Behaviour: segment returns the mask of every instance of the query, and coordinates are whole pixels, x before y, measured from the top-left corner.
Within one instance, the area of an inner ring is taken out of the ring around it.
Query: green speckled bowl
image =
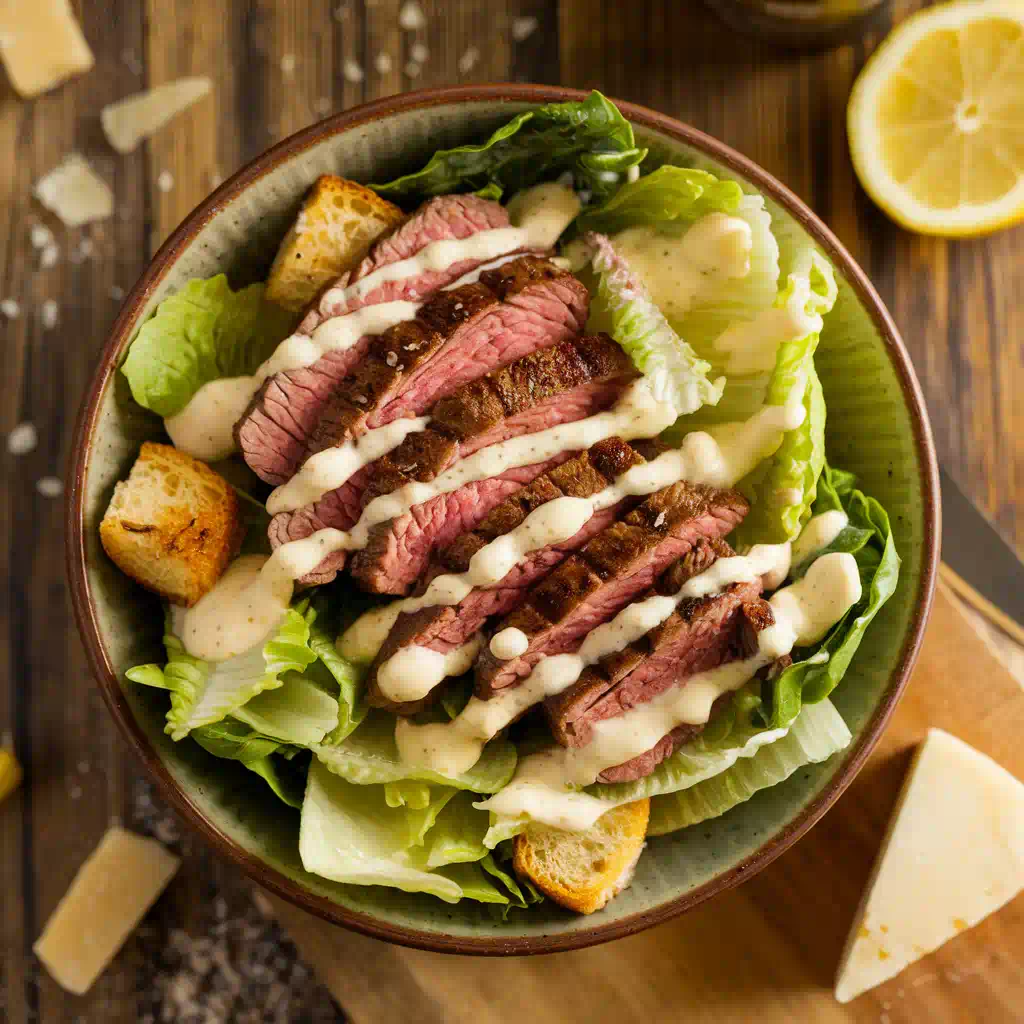
[[[115,372],[134,333],[160,300],[194,278],[226,271],[237,285],[261,278],[308,185],[321,173],[336,173],[363,181],[386,180],[421,164],[436,149],[479,139],[529,104],[583,97],[572,90],[530,86],[495,85],[433,90],[378,101],[312,126],[278,145],[233,176],[192,213],[163,246],[129,296],[113,329],[81,410],[68,478],[67,559],[76,616],[93,672],[120,728],[174,807],[217,848],[263,885],[319,916],[376,937],[428,949],[465,953],[517,955],[582,947],[622,936],[671,918],[759,871],[807,831],[840,795],[867,758],[906,683],[923,634],[938,562],[937,466],[920,389],[893,322],[861,270],[823,224],[779,182],[722,144],[661,114],[620,103],[642,142],[673,162],[700,165],[764,193],[780,230],[809,235],[828,254],[839,271],[840,295],[819,349],[819,371],[828,401],[830,459],[860,475],[865,489],[881,500],[890,512],[903,567],[898,590],[873,625],[834,701],[855,735],[844,754],[800,773],[701,828],[652,840],[641,859],[633,886],[590,918],[573,915],[547,903],[501,922],[471,900],[455,905],[390,889],[338,885],[303,872],[297,853],[298,816],[283,809],[245,769],[207,755],[195,743],[173,743],[163,732],[165,695],[124,683],[124,671],[133,664],[160,659],[161,614],[157,601],[119,573],[101,550],[97,528],[116,481],[126,474],[143,439],[162,437],[161,422],[132,404],[123,377]]]

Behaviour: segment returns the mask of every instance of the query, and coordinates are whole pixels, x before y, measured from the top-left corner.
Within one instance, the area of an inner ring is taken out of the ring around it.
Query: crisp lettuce
[[[444,809],[456,794],[452,789],[435,789],[429,807],[417,810],[388,806],[382,785],[354,785],[337,776],[315,760],[310,766],[300,825],[299,850],[305,870],[347,884],[389,886],[408,892],[427,892],[453,904],[463,898],[502,905],[510,904],[507,885],[497,886],[482,866],[474,862],[450,863],[432,870],[429,863],[432,852],[446,846],[443,836],[452,823],[459,828],[460,822],[443,817]],[[453,847],[460,841],[458,836],[447,836]]]
[[[255,284],[236,292],[231,289],[224,274],[205,280],[191,280],[182,290],[161,302],[154,316],[143,325],[130,348],[122,369],[137,403],[167,419],[182,410],[201,386],[217,378],[252,374],[291,330],[292,317],[264,300],[264,284]]]
[[[794,652],[794,663],[775,680],[762,684],[763,704],[762,715],[769,728],[787,727],[797,718],[802,706],[824,700],[842,679],[870,623],[895,590],[899,577],[900,559],[895,547],[888,515],[878,501],[857,489],[855,477],[848,472],[830,469],[827,463],[818,484],[818,494],[812,510],[814,514],[839,509],[847,513],[850,528],[871,534],[868,542],[859,544],[859,535],[841,534],[835,544],[849,543],[860,570],[863,587],[863,597],[833,628],[820,644],[808,650]]]
[[[332,635],[324,626],[324,606],[318,602],[314,606],[317,611],[317,618],[311,623],[309,645],[323,667],[330,673],[339,688],[338,699],[338,714],[335,727],[324,741],[333,744],[340,743],[355,730],[365,717],[368,709],[364,699],[364,682],[367,666],[358,665],[339,655]]]
[[[623,181],[628,170],[641,162],[647,151],[636,147],[631,125],[611,102],[595,90],[585,100],[544,105],[521,113],[493,133],[485,143],[437,151],[422,169],[386,183],[371,186],[377,193],[395,201],[414,203],[431,196],[475,190],[491,200],[571,171],[577,188],[587,190],[599,199],[612,193]]]
[[[284,673],[281,687],[259,693],[233,712],[233,716],[257,731],[286,743],[304,747],[319,742],[337,726],[339,703],[323,684],[311,677],[315,665],[310,665],[304,674],[293,672]]]
[[[458,777],[450,778],[430,769],[412,768],[402,762],[394,738],[396,716],[383,712],[370,713],[360,726],[342,742],[312,745],[315,756],[332,772],[356,785],[383,784],[411,779],[486,794],[497,792],[511,779],[516,767],[516,747],[506,739],[496,738],[486,745],[480,758],[472,768]]]
[[[805,705],[787,734],[773,743],[761,745],[752,756],[739,759],[725,771],[674,793],[655,796],[651,802],[648,835],[663,835],[718,816],[752,797],[756,792],[782,782],[801,767],[826,760],[849,744],[852,734],[834,706],[826,699],[815,705]]]
[[[710,364],[698,358],[692,349],[675,332],[662,312],[652,300],[639,277],[633,273],[606,236],[591,232],[585,239],[594,249],[593,266],[599,276],[596,300],[610,318],[610,333],[627,353],[641,372],[652,380],[657,399],[670,401],[679,415],[693,412],[705,404],[716,404],[721,397],[725,380],[712,382],[709,378]]]
[[[221,662],[207,662],[189,655],[180,640],[174,636],[169,615],[164,640],[168,661],[165,667],[151,664],[130,669],[125,675],[134,682],[169,690],[171,703],[165,730],[177,742],[195,728],[217,722],[241,708],[257,694],[284,686],[283,675],[289,671],[302,673],[317,657],[309,645],[310,635],[309,616],[292,607],[287,613],[272,637],[263,645]]]
[[[388,783],[384,785],[385,799],[389,807],[408,807],[415,810],[423,809],[429,805],[431,800],[430,787],[427,783],[416,780],[402,780]]]
[[[442,867],[449,864],[479,861],[488,855],[489,851],[483,840],[488,827],[489,814],[473,807],[474,795],[464,791],[456,794],[448,803],[438,817],[435,828],[427,837],[428,853],[427,863],[430,868]]]

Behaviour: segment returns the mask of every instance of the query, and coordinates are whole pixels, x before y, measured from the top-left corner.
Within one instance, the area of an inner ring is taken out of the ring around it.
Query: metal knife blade
[[[942,468],[940,474],[942,500],[942,561],[964,581],[990,603],[1024,629],[1024,565],[1018,555],[977,508],[963,493],[950,475]]]

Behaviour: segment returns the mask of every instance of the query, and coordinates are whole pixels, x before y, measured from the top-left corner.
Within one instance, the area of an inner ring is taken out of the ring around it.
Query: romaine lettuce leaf
[[[506,871],[494,855],[489,854],[479,862],[485,871],[499,881],[509,897],[509,909],[515,908],[524,909],[536,903],[543,902],[544,897],[527,878],[519,879],[510,871]],[[507,910],[503,916],[507,916]]]
[[[826,699],[815,705],[805,705],[787,734],[775,742],[761,746],[751,757],[739,759],[728,769],[695,785],[652,798],[648,835],[662,835],[718,816],[750,798],[758,791],[778,784],[805,765],[826,760],[849,744],[852,734],[834,706]]]
[[[870,532],[871,539],[852,552],[860,569],[863,586],[863,597],[833,628],[819,646],[794,653],[794,663],[775,680],[762,685],[764,705],[761,713],[769,728],[787,727],[795,720],[802,706],[824,700],[842,679],[870,623],[895,590],[899,577],[900,559],[896,550],[887,513],[877,501],[856,488],[853,474],[832,469],[826,464],[818,485],[818,496],[811,511],[816,514],[835,509],[845,510],[853,530]]]
[[[293,768],[290,762],[271,756],[245,763],[247,768],[263,778],[271,789],[280,800],[290,807],[297,809],[302,807],[305,782],[305,773]]]
[[[317,617],[311,622],[309,644],[321,663],[329,672],[339,687],[338,701],[339,707],[337,725],[324,742],[332,744],[341,743],[364,719],[368,709],[364,699],[364,681],[368,666],[356,664],[339,654],[336,647],[337,624],[326,599],[318,598],[312,603]]]
[[[488,827],[489,814],[473,807],[474,795],[463,791],[456,794],[448,803],[439,815],[434,827],[427,837],[428,855],[427,863],[431,869],[450,864],[479,861],[490,853],[482,840]]]
[[[647,151],[636,147],[631,126],[612,103],[595,90],[583,101],[549,104],[522,113],[494,132],[485,143],[437,151],[422,169],[386,183],[369,186],[388,199],[412,203],[428,197],[458,192],[481,191],[489,198],[498,198],[505,193],[557,178],[562,172],[571,171],[577,188],[588,190],[599,199],[612,193],[624,179],[626,172],[641,162]]]
[[[143,325],[130,348],[122,370],[129,383],[133,397],[141,405],[167,419],[181,411],[203,384],[218,378],[251,374],[271,353],[279,342],[290,333],[292,317],[264,300],[264,286],[257,283],[234,293],[223,274],[206,280],[191,280],[181,291],[160,303],[154,316]]]
[[[223,662],[207,662],[189,655],[172,629],[169,614],[165,630],[164,643],[168,659],[166,666],[146,665],[130,669],[126,674],[129,679],[139,684],[159,687],[170,691],[171,707],[167,714],[166,731],[176,742],[186,736],[192,729],[220,721],[240,708],[259,693],[281,687],[286,671],[301,672],[317,658],[309,645],[310,628],[307,616],[295,608],[290,608],[274,635],[261,647],[255,647]]]
[[[389,807],[408,807],[415,810],[423,809],[429,805],[431,800],[430,787],[427,783],[415,780],[402,780],[385,784],[385,799]]]
[[[593,265],[600,278],[596,299],[610,318],[612,336],[629,355],[639,370],[654,382],[658,400],[670,400],[679,415],[693,412],[705,404],[715,404],[721,397],[725,380],[713,382],[708,378],[710,364],[698,358],[690,346],[676,334],[659,308],[651,299],[639,277],[633,273],[606,236],[591,232],[585,239],[594,249]]]
[[[332,772],[356,785],[383,784],[412,779],[484,794],[494,793],[503,787],[513,775],[516,764],[516,747],[505,738],[496,738],[486,745],[480,758],[470,770],[453,779],[428,769],[412,768],[402,762],[394,738],[396,716],[383,712],[374,712],[367,716],[361,726],[340,743],[322,743],[312,747],[317,758]]]
[[[259,693],[233,712],[233,716],[257,731],[286,743],[305,747],[322,741],[327,733],[335,729],[338,723],[338,701],[309,675],[314,667],[310,665],[303,676],[296,672],[284,673],[281,687]]]

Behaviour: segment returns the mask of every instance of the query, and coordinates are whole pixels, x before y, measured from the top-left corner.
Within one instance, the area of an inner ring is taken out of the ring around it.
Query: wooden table
[[[26,785],[0,809],[0,957],[0,1017],[15,1022],[160,1020],[175,1005],[176,928],[196,936],[218,934],[233,944],[278,942],[273,925],[259,923],[242,882],[188,835],[175,843],[187,856],[182,880],[86,1000],[65,996],[36,965],[29,950],[48,914],[112,817],[174,837],[176,826],[154,803],[91,685],[65,597],[60,502],[36,493],[38,478],[63,472],[77,402],[118,305],[115,295],[132,284],[155,247],[222,175],[325,112],[412,87],[510,78],[591,87],[671,113],[733,144],[787,183],[828,221],[872,277],[904,333],[926,392],[942,461],[1013,540],[1024,546],[1024,413],[1023,308],[1024,262],[1015,254],[1024,237],[1019,229],[980,242],[950,243],[914,237],[892,226],[855,184],[845,143],[844,108],[850,84],[875,40],[814,56],[792,57],[729,34],[694,0],[423,0],[427,28],[409,34],[398,27],[399,0],[74,0],[98,63],[93,71],[33,103],[24,103],[0,83],[0,296],[21,302],[21,318],[0,324],[5,367],[0,435],[26,420],[37,425],[40,447],[22,458],[0,455],[0,578],[7,580],[0,606],[0,732],[10,731],[27,769]],[[29,242],[30,225],[50,221],[30,198],[31,184],[72,149],[85,153],[117,192],[117,216],[90,229],[57,232],[62,260],[46,270]],[[188,74],[210,74],[215,94],[134,155],[117,157],[102,139],[97,116],[102,105],[141,88]],[[335,1012],[323,991],[310,984],[284,944],[274,979],[292,1003],[254,971],[245,996],[224,1012],[230,1020],[334,1020]],[[522,43],[511,39],[512,18],[537,17],[539,27]],[[51,297],[60,303],[60,325],[45,331],[40,306]],[[413,42],[425,44],[430,54],[421,67],[408,67]],[[375,70],[376,55],[390,55],[390,70]],[[156,185],[164,171],[174,178],[169,192]],[[921,4],[897,2],[897,17]],[[91,239],[94,252],[85,258],[81,240]]]

